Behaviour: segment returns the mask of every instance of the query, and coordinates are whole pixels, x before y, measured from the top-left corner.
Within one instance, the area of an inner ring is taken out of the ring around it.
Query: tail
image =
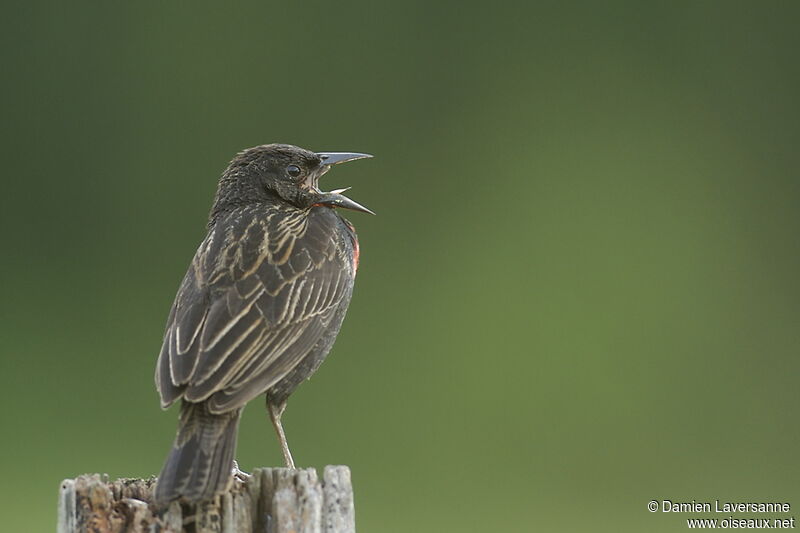
[[[204,403],[192,403],[184,401],[181,406],[178,433],[158,479],[153,500],[160,505],[166,505],[177,498],[193,503],[204,500],[210,500],[217,494],[224,491],[231,481],[238,426],[241,410],[220,414],[211,414]]]

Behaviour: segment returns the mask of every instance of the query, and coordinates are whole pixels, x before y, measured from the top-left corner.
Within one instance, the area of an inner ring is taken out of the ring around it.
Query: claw
[[[239,469],[238,463],[235,459],[233,462],[232,475],[233,477],[243,483],[247,481],[252,476],[249,474]]]

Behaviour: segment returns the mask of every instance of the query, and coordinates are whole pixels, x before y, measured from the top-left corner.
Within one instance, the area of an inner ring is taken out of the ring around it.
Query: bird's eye
[[[290,176],[294,177],[298,177],[301,173],[301,169],[296,165],[291,165],[287,166],[286,171]]]

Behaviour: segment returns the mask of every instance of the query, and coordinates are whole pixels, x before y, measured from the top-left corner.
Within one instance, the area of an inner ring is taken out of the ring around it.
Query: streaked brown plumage
[[[291,392],[320,366],[335,340],[351,298],[358,257],[358,246],[354,229],[332,207],[341,207],[370,212],[338,192],[325,193],[318,190],[318,180],[333,164],[369,156],[362,154],[317,154],[291,145],[265,145],[243,151],[235,157],[221,177],[209,223],[208,233],[199,247],[179,289],[169,317],[156,372],[156,384],[164,408],[181,399],[181,412],[178,434],[159,478],[154,498],[162,504],[179,498],[191,503],[212,498],[230,483],[239,417],[246,402],[266,392],[268,409],[279,436],[287,466],[294,467],[279,420]]]

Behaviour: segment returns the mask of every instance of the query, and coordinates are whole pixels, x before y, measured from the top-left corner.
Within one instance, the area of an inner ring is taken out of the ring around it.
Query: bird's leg
[[[267,408],[273,425],[279,439],[286,466],[288,468],[294,469],[295,467],[294,463],[281,422],[281,417],[286,406],[286,402],[285,401],[278,405],[273,404],[267,396]]]

